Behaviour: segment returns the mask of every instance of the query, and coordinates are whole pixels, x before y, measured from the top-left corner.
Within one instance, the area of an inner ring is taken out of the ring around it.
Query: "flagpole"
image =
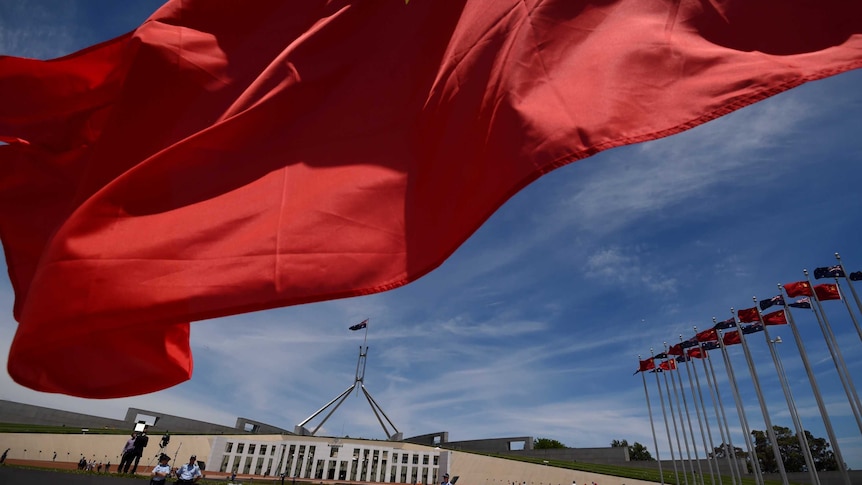
[[[731,312],[734,316],[734,321],[739,335],[743,350],[750,372],[755,390],[763,416],[767,435],[771,443],[772,449],[783,485],[789,485],[789,482],[784,465],[773,427],[762,391],[758,375],[747,342],[746,338],[739,321],[732,307]]]
[[[675,484],[680,485],[679,475],[674,452],[667,416],[662,390],[661,389],[660,380],[658,376],[658,368],[655,369],[656,382],[662,410],[663,418],[665,424],[670,454],[675,476]],[[654,349],[650,347],[650,356],[654,355]]]
[[[642,379],[644,388],[650,423],[656,456],[656,459],[658,463],[658,468],[660,475],[661,484],[664,485],[664,479],[659,452],[657,440],[651,408],[651,404],[645,377],[644,372],[641,371]],[[639,365],[641,360],[638,354],[638,359]]]
[[[715,485],[715,475],[718,474],[721,482],[721,477],[719,469],[718,460],[714,453],[714,441],[710,430],[708,414],[698,376],[696,365],[692,364],[693,369],[689,369],[688,365],[690,358],[686,360],[686,369],[690,384],[690,388],[694,389],[696,384],[697,397],[692,393],[696,408],[697,410],[697,398],[699,396],[700,406],[703,416],[703,421],[698,413],[698,419],[700,423],[700,430],[704,447],[707,453],[705,458],[710,468],[711,480],[713,485]],[[708,354],[703,349],[700,341],[697,340],[698,347],[701,359],[708,358]],[[706,425],[706,432],[704,435],[704,422]],[[692,383],[692,375],[693,373],[695,383]],[[694,327],[695,335],[697,335],[696,327]],[[712,454],[712,461],[710,461],[710,454]],[[708,436],[709,445],[707,445],[707,438]],[[712,467],[714,461],[715,468]]]
[[[844,268],[840,257],[839,253],[835,252],[834,255],[838,261],[844,275],[845,280],[853,296],[860,313],[862,313],[862,303],[854,288],[847,272]],[[861,333],[858,324],[857,326],[857,330],[860,334],[860,338],[862,338],[862,331]],[[836,278],[836,285],[837,283],[837,276]]]
[[[693,426],[690,417],[690,412],[687,404],[687,400],[678,364],[677,367],[677,379],[679,383],[680,392],[685,410],[685,415],[687,420],[692,443],[692,448],[694,452],[695,460],[700,478],[701,485],[705,485],[703,475],[703,471],[696,446],[696,440]],[[685,362],[687,367],[686,353],[687,353],[686,349],[681,349],[683,353],[682,357]],[[682,343],[683,339],[682,335],[679,335],[680,343]],[[703,435],[702,424],[700,429],[702,437]],[[690,389],[692,394],[695,392]],[[698,414],[698,421],[699,419],[699,412]],[[689,380],[691,381],[690,375]]]
[[[688,467],[689,473],[695,473],[691,458],[691,454],[685,429],[680,402],[679,396],[673,375],[671,375],[670,380],[673,387],[673,397],[676,401],[676,409],[679,416],[679,426],[682,430],[683,443],[685,444],[686,456],[689,468]],[[685,472],[685,464],[682,459],[682,452],[680,447],[681,462],[683,461],[684,481],[688,485],[688,473]],[[669,360],[673,361],[673,365],[674,369],[668,369],[668,374],[672,370],[676,370],[676,361],[668,356]],[[668,346],[666,342],[664,344],[666,354],[668,350]],[[677,433],[678,447],[679,445],[679,432],[677,428]],[[670,393],[671,388],[666,382],[666,387]],[[674,415],[674,423],[676,423],[676,419]],[[665,374],[665,379],[667,382],[667,377]],[[670,409],[674,409],[672,405]],[[669,402],[672,400],[669,397]]]
[[[817,294],[813,289],[807,269],[802,269],[811,290],[811,297],[814,301],[817,308],[815,315],[819,315],[817,318],[820,325],[838,373],[860,431],[862,432],[862,406],[848,370],[836,338]]]
[[[718,384],[715,378],[714,369],[711,358],[706,352],[707,359],[706,360],[701,360],[708,387],[713,404],[716,419],[723,446],[731,448],[729,450],[725,450],[733,485],[737,485],[737,476],[739,479],[739,483],[742,484],[742,473],[738,468],[738,464],[732,439],[718,388]],[[700,341],[699,346],[702,352],[705,352],[703,345]],[[715,381],[715,390],[713,387],[713,381]],[[709,369],[707,366],[708,359],[709,363]],[[717,330],[715,335],[719,336]],[[717,342],[718,347],[722,345]],[[698,378],[696,372],[694,377]],[[710,375],[710,370],[712,373],[712,378]]]
[[[764,485],[764,480],[758,457],[752,445],[751,440],[752,433],[746,416],[733,369],[731,360],[723,340],[723,333],[719,331],[719,336],[722,342],[721,349],[733,395],[741,425],[745,436],[746,448],[748,452],[750,461],[755,477],[756,482],[760,485]],[[716,389],[718,387],[716,380]]]
[[[796,406],[779,358],[775,346],[778,343],[771,339],[756,298],[755,296],[753,299],[759,322],[763,325],[763,331],[767,346],[774,363],[780,384],[786,400],[788,408],[797,436],[803,457],[807,466],[812,485],[820,485],[820,481],[812,458],[809,444],[804,432],[804,428],[799,417]]]
[[[812,368],[810,363],[802,340],[799,331],[786,300],[784,302],[784,308],[787,315],[789,324],[809,381],[828,436],[830,440],[837,463],[842,475],[845,485],[850,485],[850,479],[843,460],[835,433]],[[783,290],[782,284],[778,284],[779,291]]]
[[[671,395],[671,391],[670,384],[668,384],[667,372],[671,372],[668,370],[662,372],[666,391],[668,396],[668,405],[671,417],[677,444],[677,448],[680,459],[680,466],[682,470],[683,481],[685,485],[688,485],[688,474],[686,470],[685,461],[682,450],[682,445],[679,434],[679,428],[677,427],[676,416],[676,412],[674,409],[673,400],[674,396]],[[664,344],[665,354],[666,356],[668,348],[666,341]],[[665,357],[665,361],[667,361],[667,357]]]

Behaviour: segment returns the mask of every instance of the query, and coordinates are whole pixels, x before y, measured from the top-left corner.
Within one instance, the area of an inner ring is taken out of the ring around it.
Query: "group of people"
[[[85,457],[82,456],[77,465],[78,470],[85,471],[95,471],[101,474],[103,465],[101,461],[98,462],[94,459],[88,461]],[[111,462],[107,462],[104,466],[105,470],[104,469],[105,473],[110,473]]]
[[[201,479],[202,473],[196,459],[196,455],[191,455],[188,462],[177,468],[172,470],[169,464],[170,457],[163,453],[159,457],[159,463],[152,469],[152,477],[150,481],[151,485],[160,485],[165,484],[167,479],[173,474],[177,476],[176,484],[192,484]]]

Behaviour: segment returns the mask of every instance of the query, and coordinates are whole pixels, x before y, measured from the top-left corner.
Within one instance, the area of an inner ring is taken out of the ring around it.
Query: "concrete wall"
[[[440,446],[448,449],[492,453],[509,453],[512,449],[512,444],[516,442],[523,445],[524,450],[530,450],[533,446],[533,437],[509,437],[507,438],[496,438],[450,442],[441,443]]]

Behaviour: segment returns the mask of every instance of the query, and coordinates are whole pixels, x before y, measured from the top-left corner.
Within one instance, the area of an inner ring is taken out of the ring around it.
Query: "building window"
[[[266,454],[267,446],[268,445],[261,445],[260,450],[260,455],[264,455]]]
[[[254,444],[249,444],[248,449],[248,454],[254,454],[256,447],[256,445]]]
[[[402,459],[401,463],[403,464],[407,464],[408,462],[408,458],[409,458],[407,453],[404,453],[401,455]]]
[[[225,453],[231,453],[233,445],[233,443],[232,442],[228,442],[227,444],[226,442]]]
[[[413,454],[413,457],[412,464],[417,465],[418,465],[419,459],[418,461],[419,455],[417,454]]]
[[[237,446],[237,454],[242,454],[244,449],[244,443],[238,443]]]
[[[422,459],[423,465],[428,465],[429,463],[429,456],[427,455],[423,455],[423,461]]]

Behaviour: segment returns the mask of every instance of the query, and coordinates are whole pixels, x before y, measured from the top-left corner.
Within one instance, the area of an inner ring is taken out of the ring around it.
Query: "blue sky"
[[[127,399],[91,400],[35,392],[14,384],[5,372],[0,377],[0,398],[122,419],[127,407],[138,407],[231,425],[239,415],[291,429],[352,384],[363,332],[350,332],[346,327],[369,318],[366,387],[405,437],[447,430],[452,440],[515,436],[551,437],[573,447],[605,447],[614,439],[642,442],[655,454],[640,376],[631,376],[641,355],[712,325],[712,317],[728,318],[731,307],[745,308],[777,293],[776,284],[803,279],[802,269],[835,264],[833,253],[840,252],[848,270],[862,270],[862,199],[858,191],[862,168],[862,70],[805,85],[685,133],[654,142],[611,150],[548,174],[511,199],[441,267],[411,285],[382,294],[285,308],[192,324],[195,371],[191,381],[157,393]],[[72,0],[6,0],[0,18],[0,54],[45,58],[57,57],[131,30],[159,5],[158,1]],[[862,439],[814,318],[798,310],[795,315],[832,419],[845,460],[854,469],[862,468]],[[816,436],[827,437],[789,328],[770,327],[771,335],[785,340],[779,349],[804,426]],[[362,396],[353,396],[327,421],[321,434],[384,438],[383,431]],[[750,341],[773,423],[793,428],[762,333]],[[862,384],[862,344],[841,302],[827,302],[827,312],[854,380]],[[765,429],[740,346],[730,348],[751,428]],[[13,294],[7,278],[0,281],[0,357],[5,360],[16,325],[11,315]],[[743,443],[725,373],[718,374],[737,447]],[[74,342],[99,352],[99,340]],[[660,420],[659,452],[668,456]]]

